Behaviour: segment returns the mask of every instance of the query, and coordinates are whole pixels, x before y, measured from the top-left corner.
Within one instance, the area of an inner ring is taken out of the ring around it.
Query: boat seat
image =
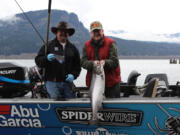
[[[156,97],[158,84],[159,83],[159,79],[157,78],[152,78],[147,84],[144,90],[143,98],[144,97],[152,97],[152,98]]]
[[[128,76],[127,82],[121,82],[120,85],[120,91],[121,97],[129,97],[131,95],[138,95],[135,93],[135,89],[138,76],[142,75],[135,70],[133,70],[133,72],[132,70]]]
[[[167,76],[167,74],[148,74],[145,79],[145,80],[144,84],[148,83],[152,78],[158,78],[159,80],[159,85],[163,86],[163,85],[167,87],[168,89],[169,84]]]
[[[149,80],[151,80],[153,78],[158,78],[159,80],[158,84],[157,89],[156,97],[168,97],[172,92],[173,91],[169,89],[169,84],[167,74],[151,74],[147,75],[147,76],[145,80],[145,84],[149,82]]]
[[[140,73],[139,73],[135,70],[133,70],[129,75],[127,81],[127,85],[136,85],[137,79],[137,77],[141,75]]]

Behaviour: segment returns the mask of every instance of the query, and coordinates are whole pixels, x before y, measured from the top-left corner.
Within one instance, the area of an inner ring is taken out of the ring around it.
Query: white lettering
[[[29,117],[30,115],[29,110],[27,108],[23,108],[20,104],[20,107],[21,117]]]
[[[69,111],[69,119],[72,119],[73,116],[75,116],[75,113],[71,111]]]
[[[34,119],[33,122],[33,127],[39,128],[42,127],[41,123],[39,119]]]
[[[80,120],[86,120],[87,118],[87,113],[83,112],[79,112],[80,117],[79,115]]]
[[[77,121],[78,117],[78,112],[76,112],[75,118]]]
[[[36,107],[34,110],[34,114],[32,109],[29,110],[32,117],[35,118],[39,118],[39,116],[38,109]]]
[[[19,117],[21,117],[21,115],[17,108],[15,108],[17,107],[12,105],[11,112],[11,117],[14,117],[16,115]]]
[[[103,113],[98,113],[97,115],[98,119],[101,119],[99,120],[104,121],[103,117]]]
[[[0,74],[15,74],[16,72],[16,70],[2,70],[1,72],[0,70]]]
[[[26,108],[21,105],[20,104],[19,109],[14,105],[12,105],[11,108],[11,118],[6,118],[5,116],[1,115],[0,116],[0,127],[38,127],[38,128],[42,127],[41,122],[39,119],[32,119],[35,118],[39,118],[38,108],[37,110],[37,108],[31,109],[33,108]]]
[[[65,120],[69,119],[82,120],[90,120],[92,117],[92,112],[80,112],[66,111],[62,111],[61,114],[61,119]],[[98,114],[99,119],[103,119],[102,116],[103,118],[103,114]]]
[[[2,119],[0,122],[0,127],[34,127],[38,128],[42,127],[42,125],[39,119],[24,119],[26,118],[20,119],[15,119],[11,118],[7,119],[3,116],[0,116]]]
[[[14,119],[10,118],[9,120],[8,118],[8,126],[12,127],[16,127],[16,123]]]
[[[136,113],[130,112],[109,112],[105,111],[107,112],[101,112],[97,113],[98,120],[103,123],[104,122],[112,123],[112,126],[114,123],[121,124],[137,124],[138,122],[138,115]],[[83,122],[86,121],[91,120],[92,116],[92,112],[86,111],[82,111],[76,110],[78,111],[68,110],[62,110],[60,115],[61,119],[67,121],[65,120],[70,120],[70,121],[72,120],[77,122],[80,121],[80,122],[83,121]]]
[[[103,128],[97,128],[94,132],[88,131],[76,131],[76,134],[79,135],[127,135],[129,134],[117,133],[110,133],[107,129]]]
[[[88,116],[87,120],[90,120],[92,117],[92,112],[87,112]],[[98,117],[99,117],[99,116],[98,115]]]
[[[5,121],[6,118],[4,116],[0,115],[0,118],[1,118],[0,121],[2,122],[0,124],[1,127],[6,127],[6,126],[9,126],[7,125],[7,121]],[[2,119],[2,120],[1,120]]]
[[[15,119],[16,123],[16,126],[19,127],[20,127],[20,121],[21,123],[20,119]]]
[[[19,112],[16,106],[12,106],[11,113],[11,117],[17,116],[20,117],[26,117],[27,118],[28,117],[39,118],[39,115],[38,110],[36,107],[33,111],[32,108],[24,108],[21,104],[19,110],[20,110]]]
[[[22,119],[21,122],[23,127],[29,127],[29,123],[28,125],[29,121],[26,119]]]
[[[68,119],[67,111],[62,111],[62,119]]]
[[[114,118],[115,114],[113,113],[105,113],[104,115],[106,120],[110,121],[109,120],[112,122]]]

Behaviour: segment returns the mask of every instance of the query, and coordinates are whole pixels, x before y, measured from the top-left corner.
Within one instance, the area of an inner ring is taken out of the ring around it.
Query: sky
[[[79,20],[83,23],[85,27],[89,29],[90,23],[97,20],[101,22],[103,26],[106,35],[110,35],[115,36],[126,39],[138,40],[151,41],[161,41],[176,42],[180,42],[180,34],[175,34],[180,32],[180,0],[52,0],[52,9],[65,10],[70,13],[73,12],[77,14],[79,18]],[[21,11],[13,0],[1,0],[0,7],[0,19],[10,18],[17,13],[21,13]],[[32,11],[36,10],[47,9],[48,5],[48,0],[17,0],[25,12],[28,11]]]

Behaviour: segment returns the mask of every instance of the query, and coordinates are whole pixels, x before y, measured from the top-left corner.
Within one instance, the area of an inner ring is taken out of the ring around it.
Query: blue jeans
[[[63,82],[58,82],[46,81],[46,87],[47,91],[49,94],[51,99],[66,98],[72,98],[73,96],[72,89],[72,85],[71,83]]]

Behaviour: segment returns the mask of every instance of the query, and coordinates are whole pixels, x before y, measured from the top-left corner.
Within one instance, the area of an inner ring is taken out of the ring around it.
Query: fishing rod
[[[49,0],[48,7],[48,16],[47,29],[46,37],[45,50],[45,57],[47,54],[47,49],[49,34],[49,30],[50,20],[51,6],[51,0]],[[45,78],[45,74],[46,70],[47,69],[43,68],[43,72],[42,77]]]
[[[42,41],[45,45],[46,43],[41,35],[33,24],[29,17],[27,15],[22,8],[19,3],[15,0],[14,0],[15,2],[18,6],[22,12],[25,18],[26,18],[33,28]]]
[[[45,46],[45,57],[47,54],[47,48],[49,36],[49,30],[50,20],[51,6],[51,0],[49,0],[48,7],[48,17],[47,28],[46,39],[46,43],[43,38],[36,28],[33,24],[29,17],[27,15],[24,11],[20,5],[17,1],[18,0],[14,0],[22,12],[25,17],[29,22],[35,31],[43,42]],[[45,75],[45,68],[43,68],[43,72],[42,76],[44,79]]]
[[[47,47],[49,35],[49,30],[50,20],[51,6],[51,0],[49,0],[48,7],[48,16],[47,29],[46,39],[45,50],[45,57],[47,53]]]

